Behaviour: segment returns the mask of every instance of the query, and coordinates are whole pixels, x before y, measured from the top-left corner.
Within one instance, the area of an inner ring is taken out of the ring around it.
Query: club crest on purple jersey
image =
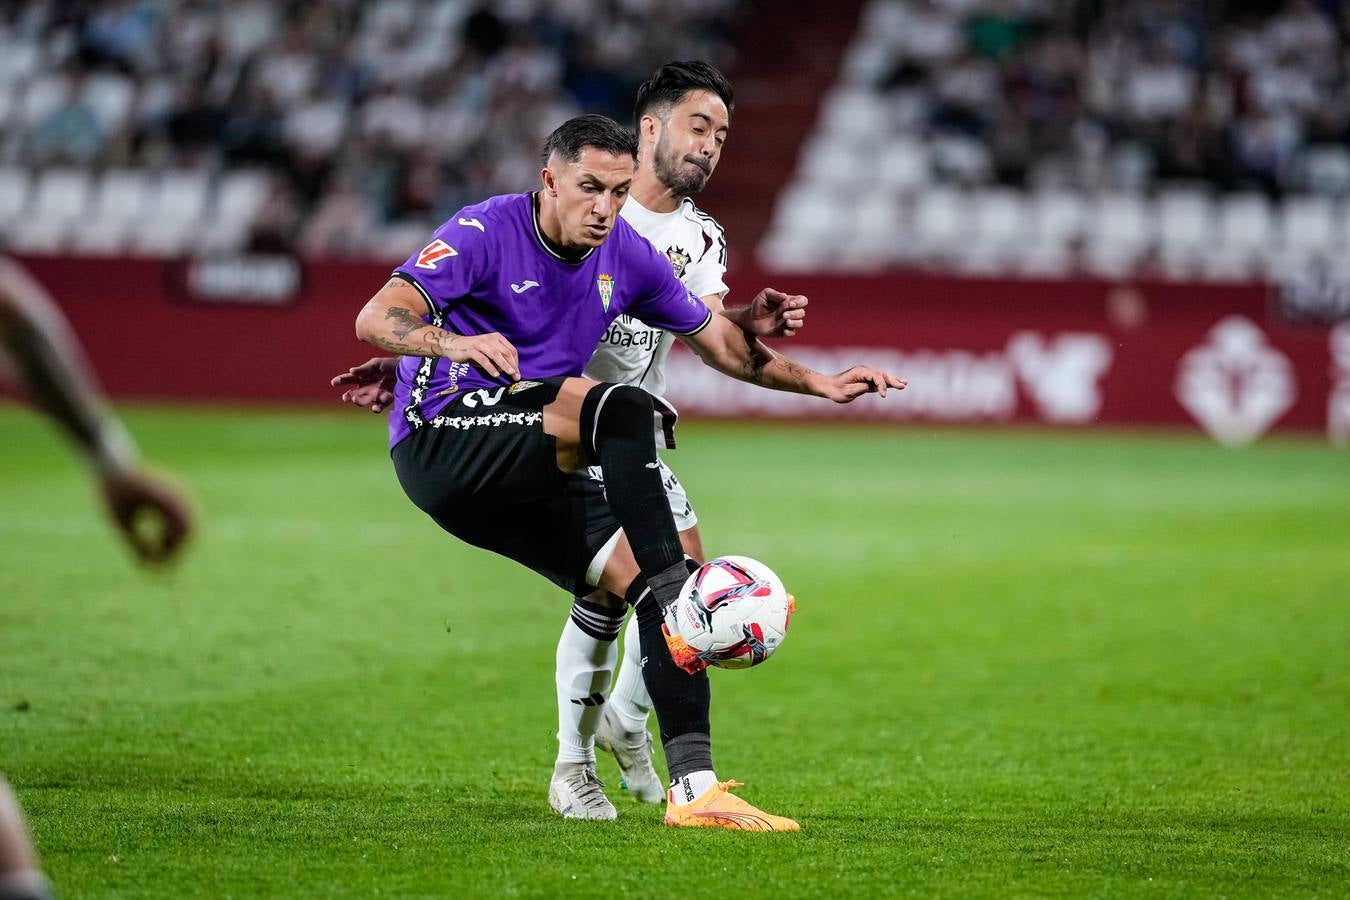
[[[612,276],[608,274],[600,274],[597,279],[597,286],[604,309],[607,313],[613,294],[614,280]]]

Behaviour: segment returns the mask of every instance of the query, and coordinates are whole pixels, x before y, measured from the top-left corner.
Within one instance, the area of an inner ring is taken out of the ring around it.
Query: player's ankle
[[[609,715],[625,738],[641,738],[647,729],[648,717],[648,711],[644,710],[625,702],[621,697],[611,697],[608,706]]]
[[[569,745],[561,745],[555,761],[555,774],[567,769],[571,769],[580,766],[595,766],[596,760],[593,747],[588,751],[578,747]]]
[[[704,769],[684,774],[673,779],[670,790],[673,802],[682,805],[686,805],[696,800],[717,784],[716,773],[710,769]]]

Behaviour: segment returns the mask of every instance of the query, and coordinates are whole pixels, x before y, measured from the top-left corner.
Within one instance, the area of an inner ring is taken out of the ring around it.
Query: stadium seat
[[[1038,240],[1015,252],[1010,260],[1011,271],[1021,276],[1035,278],[1056,278],[1063,277],[1071,273],[1074,267],[1073,255],[1067,244]]]
[[[69,94],[69,82],[65,76],[51,74],[37,77],[30,81],[22,97],[19,120],[24,127],[32,128],[67,99]]]
[[[1169,189],[1161,192],[1155,202],[1155,213],[1160,243],[1164,251],[1180,252],[1195,254],[1212,241],[1214,234],[1214,213],[1212,203],[1206,191],[1195,189]]]
[[[1105,260],[1115,260],[1121,258],[1136,258],[1152,242],[1151,223],[1143,198],[1136,194],[1108,194],[1099,197],[1093,205],[1087,224],[1091,243],[1094,248],[1091,255],[1095,258]]]
[[[850,141],[875,139],[889,132],[887,110],[879,96],[873,90],[842,87],[833,89],[822,101],[819,128],[823,133],[835,135]]]
[[[172,219],[148,217],[132,234],[128,247],[132,255],[151,257],[173,257],[184,253],[196,237],[192,230],[185,228],[183,223]]]
[[[1251,251],[1220,244],[1199,256],[1197,273],[1200,279],[1210,282],[1239,282],[1249,280],[1262,270],[1262,258]]]
[[[1262,194],[1248,193],[1228,195],[1218,202],[1218,243],[1223,253],[1228,254],[1255,257],[1268,245],[1272,229],[1270,203]]]
[[[861,188],[866,184],[872,183],[878,162],[876,155],[864,144],[844,140],[837,135],[816,137],[804,146],[798,160],[798,178],[816,186],[833,189]]]
[[[29,223],[52,223],[63,226],[71,224],[86,213],[89,205],[91,192],[90,177],[86,170],[61,168],[48,171],[39,178],[28,217]]]
[[[272,178],[264,170],[236,170],[226,174],[221,178],[214,198],[212,220],[227,225],[245,224],[250,226],[272,191]]]
[[[1345,147],[1334,144],[1323,144],[1310,147],[1305,156],[1304,163],[1306,187],[1311,193],[1343,197],[1350,193],[1350,152]]]
[[[1004,251],[1010,251],[1017,246],[1026,244],[1030,220],[1021,192],[1009,189],[992,189],[975,192],[972,196],[973,220],[976,241]]]
[[[1042,190],[1033,195],[1030,201],[1032,226],[1038,244],[1049,246],[1064,246],[1078,239],[1084,233],[1086,216],[1086,202],[1080,193],[1067,190]]]
[[[131,169],[114,169],[104,173],[95,190],[92,212],[93,221],[104,223],[126,223],[138,220],[142,216],[148,201],[147,177],[143,171]]]
[[[0,228],[9,228],[17,224],[21,213],[26,207],[29,199],[31,184],[29,173],[25,168],[9,166],[0,167]]]
[[[40,61],[40,46],[37,42],[20,39],[13,39],[0,44],[0,90],[7,92],[15,92],[19,84],[31,77],[38,69]]]
[[[884,190],[879,190],[862,197],[851,211],[837,220],[848,225],[841,228],[835,244],[838,248],[841,268],[856,271],[872,271],[884,267],[891,259],[901,235],[906,230],[902,222],[903,209],[898,197]]]
[[[840,192],[817,186],[808,186],[797,182],[780,196],[773,220],[775,227],[799,235],[807,243],[834,246]]]
[[[886,141],[877,155],[877,183],[892,190],[905,193],[917,191],[932,183],[930,153],[926,144],[919,140],[907,137],[893,137]]]
[[[1333,204],[1328,198],[1313,195],[1289,196],[1283,202],[1279,216],[1279,246],[1286,252],[1294,256],[1307,255],[1328,250],[1332,246],[1334,227]]]
[[[921,194],[916,201],[914,224],[914,235],[916,248],[923,258],[930,260],[942,260],[950,257],[969,240],[971,231],[966,199],[961,192],[948,188],[933,188]]]
[[[135,86],[128,77],[104,73],[93,77],[85,84],[81,97],[90,107],[98,118],[106,133],[114,133],[123,126],[128,117],[136,91]]]
[[[209,174],[202,170],[177,170],[164,173],[151,191],[151,203],[147,214],[151,219],[176,223],[180,226],[192,225],[199,221],[205,213],[209,187]]]
[[[8,249],[19,253],[44,255],[55,254],[64,251],[71,228],[70,222],[55,219],[26,219],[12,226],[8,236]]]

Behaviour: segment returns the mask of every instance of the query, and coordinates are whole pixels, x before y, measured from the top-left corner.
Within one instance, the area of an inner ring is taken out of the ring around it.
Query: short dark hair
[[[691,91],[704,90],[714,93],[723,101],[730,113],[733,107],[734,94],[731,84],[717,68],[703,61],[673,61],[662,66],[653,73],[652,77],[639,87],[634,105],[634,127],[640,130],[643,116],[654,111],[659,115],[678,103]]]
[[[599,114],[586,114],[569,119],[552,132],[546,140],[542,152],[542,163],[547,166],[549,159],[556,153],[566,164],[578,161],[584,147],[591,147],[616,155],[629,155],[636,161],[638,146],[636,136],[613,119]]]

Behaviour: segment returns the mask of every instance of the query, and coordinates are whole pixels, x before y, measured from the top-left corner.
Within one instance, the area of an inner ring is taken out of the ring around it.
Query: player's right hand
[[[497,378],[504,374],[513,382],[520,380],[520,375],[517,352],[513,345],[497,332],[473,336],[462,335],[450,342],[447,355],[453,362],[474,364],[493,378]]]
[[[668,626],[663,623],[662,628],[664,638],[670,653],[677,666],[690,675],[694,675],[706,669],[708,664],[698,656],[696,652],[689,645],[683,636],[673,634]]]
[[[361,365],[350,368],[347,372],[334,377],[330,383],[336,387],[349,387],[341,396],[342,402],[369,409],[376,414],[387,408],[394,401],[394,390],[397,378],[396,373],[398,361],[396,357],[371,358]]]

